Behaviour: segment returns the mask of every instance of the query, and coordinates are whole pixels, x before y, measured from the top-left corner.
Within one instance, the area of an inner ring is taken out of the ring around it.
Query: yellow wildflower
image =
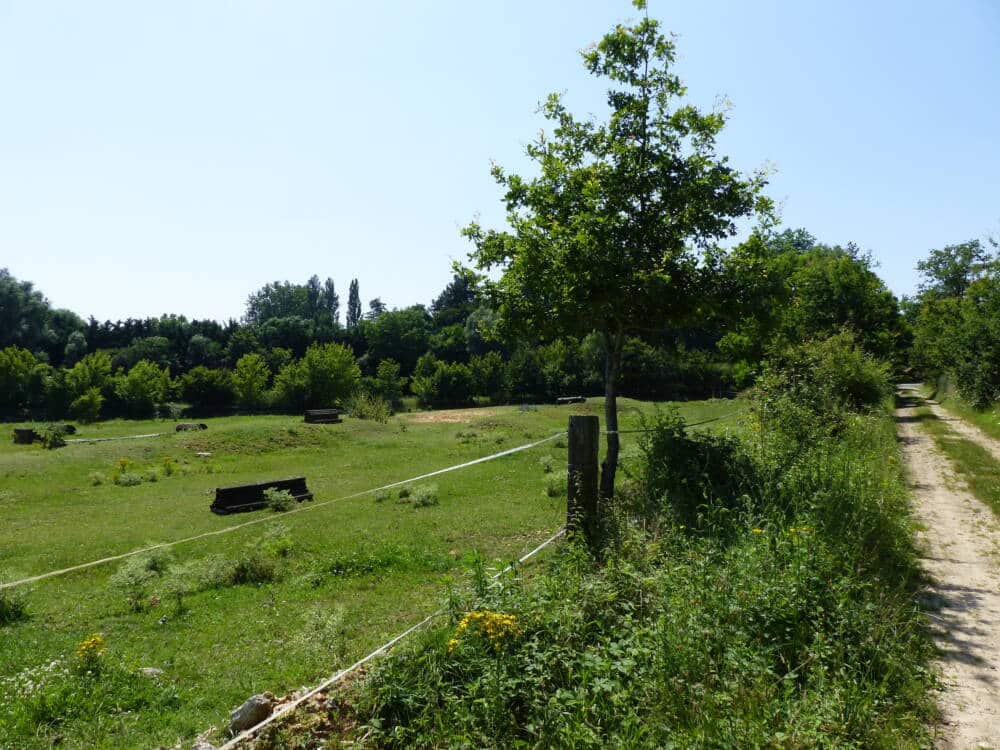
[[[763,529],[759,528],[753,528],[751,533],[758,535],[763,534]]]

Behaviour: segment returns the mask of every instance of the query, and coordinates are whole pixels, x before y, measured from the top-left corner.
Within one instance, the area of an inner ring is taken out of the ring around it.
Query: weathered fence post
[[[595,416],[570,416],[568,428],[567,521],[568,534],[582,532],[587,543],[592,546],[596,544],[599,531],[598,487],[599,483],[598,461],[599,441],[599,419]]]

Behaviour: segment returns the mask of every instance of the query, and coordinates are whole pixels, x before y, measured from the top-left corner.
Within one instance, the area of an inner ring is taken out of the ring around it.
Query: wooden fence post
[[[598,487],[599,483],[598,461],[599,441],[599,419],[595,416],[570,416],[568,428],[567,517],[567,531],[571,535],[581,531],[588,544],[595,546],[599,531]]]

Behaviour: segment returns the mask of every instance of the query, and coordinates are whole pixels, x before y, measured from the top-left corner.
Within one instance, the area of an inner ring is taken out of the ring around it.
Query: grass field
[[[207,432],[172,433],[173,422],[112,422],[82,428],[76,438],[113,437],[166,431],[163,437],[75,444],[49,452],[37,446],[0,445],[0,576],[14,580],[155,544],[220,529],[258,517],[274,520],[171,548],[170,559],[155,561],[131,590],[117,585],[129,563],[112,563],[31,584],[19,591],[29,615],[0,624],[0,747],[144,747],[188,741],[209,726],[224,727],[227,712],[251,694],[267,690],[279,693],[315,682],[390,637],[437,605],[451,580],[461,577],[477,554],[491,561],[512,559],[562,524],[566,499],[548,485],[564,483],[565,447],[561,441],[434,478],[436,503],[369,495],[286,516],[268,511],[221,517],[207,511],[215,487],[305,474],[318,504],[530,442],[563,430],[569,413],[599,413],[599,400],[572,407],[502,408],[397,415],[387,425],[353,420],[334,426],[306,425],[291,416],[232,417],[210,420]],[[78,643],[99,632],[122,687],[81,703],[79,685],[58,674],[72,662]],[[741,404],[720,400],[677,404],[682,416],[693,422],[734,412]],[[625,400],[622,404],[622,430],[638,426],[641,412],[655,407]],[[143,666],[164,670],[158,677],[134,677]],[[123,487],[111,481],[117,473],[140,483]],[[625,456],[634,455],[635,436],[624,437]]]

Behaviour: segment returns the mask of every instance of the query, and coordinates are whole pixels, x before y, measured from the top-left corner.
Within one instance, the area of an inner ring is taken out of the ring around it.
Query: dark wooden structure
[[[26,428],[14,428],[13,433],[13,440],[15,444],[31,444],[41,439],[40,436],[34,429]]]
[[[598,489],[599,481],[598,459],[600,430],[598,416],[570,416],[568,425],[567,518],[567,530],[570,535],[581,533],[588,544],[594,549],[599,544],[601,513]]]
[[[271,488],[289,491],[297,501],[312,500],[313,494],[307,489],[305,477],[296,477],[287,479],[251,484],[216,488],[215,498],[210,507],[211,511],[218,514],[225,514],[258,510],[266,507],[267,503],[264,495],[264,491]]]
[[[557,405],[564,405],[576,403],[583,403],[586,401],[586,397],[582,396],[566,396],[562,397],[558,397],[556,400]]]
[[[306,423],[329,424],[341,423],[341,410],[335,409],[314,409],[305,411],[304,420]]]
[[[208,429],[208,425],[204,423],[179,423],[175,428],[176,432],[185,431],[204,430]]]

